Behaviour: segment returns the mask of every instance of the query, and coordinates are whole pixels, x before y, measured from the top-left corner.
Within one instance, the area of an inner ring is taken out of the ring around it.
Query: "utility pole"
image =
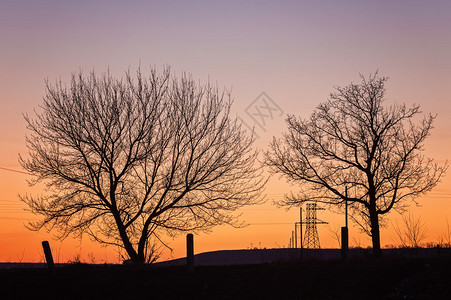
[[[300,222],[299,220],[300,226],[300,239],[301,249],[303,249],[303,236],[302,231],[303,233],[302,226],[303,223],[302,218],[302,205],[300,208]]]
[[[348,189],[346,186],[345,193],[345,198],[346,196],[345,203],[345,227],[348,228],[348,200],[347,202],[348,198]]]
[[[298,248],[297,245],[297,226],[296,221],[294,227],[295,227],[294,234],[294,239],[295,237],[294,242],[295,240],[294,244],[294,248],[298,249],[296,248]]]

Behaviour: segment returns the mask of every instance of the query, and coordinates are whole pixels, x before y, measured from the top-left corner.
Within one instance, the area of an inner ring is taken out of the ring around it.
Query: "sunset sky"
[[[68,82],[72,72],[97,70],[98,74],[108,69],[116,76],[122,76],[127,69],[134,70],[140,65],[145,73],[151,64],[160,70],[167,64],[177,75],[186,70],[202,82],[209,80],[232,91],[234,102],[233,113],[251,127],[255,125],[258,136],[255,147],[264,151],[273,136],[280,136],[286,129],[284,118],[285,113],[308,117],[319,103],[326,100],[335,87],[359,82],[359,74],[368,75],[378,70],[380,75],[389,77],[387,103],[420,104],[424,112],[438,114],[433,132],[427,141],[425,154],[442,163],[450,158],[451,132],[451,1],[268,1],[42,1],[2,0],[0,7],[0,261],[38,261],[42,260],[41,241],[49,238],[57,261],[65,262],[79,255],[88,262],[93,256],[96,261],[118,261],[117,249],[101,248],[85,239],[81,241],[69,239],[62,242],[54,241],[51,233],[29,231],[23,225],[35,216],[23,211],[24,205],[18,200],[18,194],[41,192],[29,187],[18,161],[18,153],[26,155],[24,113],[32,113],[43,101],[45,80]],[[267,204],[241,209],[241,219],[250,225],[240,229],[223,226],[195,236],[195,252],[256,247],[274,248],[287,245],[299,213],[297,209],[288,210],[272,205],[273,200],[281,199],[286,192],[296,192],[296,186],[287,185],[282,177],[273,176],[266,189]],[[451,224],[451,175],[448,174],[430,194],[418,200],[421,207],[412,206],[411,211],[427,225],[428,241],[436,241],[447,229],[447,219]],[[275,116],[260,127],[246,112],[262,92],[271,98],[284,114]],[[343,216],[321,210],[319,217],[330,224],[319,226],[321,247],[338,247],[330,232],[343,226]],[[397,243],[392,225],[401,217],[394,211],[381,232],[382,245]],[[184,235],[174,239],[168,237],[164,240],[174,250],[172,257],[185,256]],[[350,223],[350,244],[368,246],[371,240]],[[164,258],[171,257],[167,250]]]

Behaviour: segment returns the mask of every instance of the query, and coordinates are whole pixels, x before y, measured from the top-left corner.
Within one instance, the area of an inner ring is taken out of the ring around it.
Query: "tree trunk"
[[[370,217],[371,229],[371,233],[373,248],[373,256],[376,258],[380,258],[382,255],[380,243],[380,235],[379,224],[378,215],[376,211],[376,209],[370,209]]]
[[[142,247],[138,246],[137,257],[137,261],[133,263],[138,264],[140,264],[138,265],[144,264],[146,263],[146,259],[144,251],[144,247]]]
[[[133,247],[125,233],[120,235],[125,249],[129,258],[133,264],[142,264],[144,263],[142,259],[141,260],[138,254]]]
[[[121,239],[125,249],[129,258],[132,262],[134,264],[143,264],[144,262],[142,258],[141,260],[138,254],[133,247],[133,246],[128,237],[127,234],[125,227],[122,222],[119,216],[119,212],[118,214],[116,209],[113,213],[120,236]]]

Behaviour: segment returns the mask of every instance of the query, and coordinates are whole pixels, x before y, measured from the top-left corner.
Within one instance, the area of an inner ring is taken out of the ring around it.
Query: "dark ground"
[[[336,261],[327,261],[231,266],[211,266],[197,267],[193,273],[188,273],[185,267],[126,266],[70,265],[56,269],[53,273],[46,269],[22,269],[0,270],[0,299],[451,299],[451,258],[439,259],[387,259],[364,261],[352,261],[346,264]]]

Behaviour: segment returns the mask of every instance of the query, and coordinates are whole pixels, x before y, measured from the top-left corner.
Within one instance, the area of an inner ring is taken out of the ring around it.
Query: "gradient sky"
[[[3,169],[22,170],[17,160],[18,153],[26,154],[24,139],[26,131],[22,115],[39,107],[44,93],[44,80],[54,81],[58,79],[67,82],[72,72],[110,69],[111,73],[120,76],[128,69],[135,70],[140,64],[144,72],[149,65],[161,68],[168,64],[177,74],[184,70],[202,81],[210,80],[231,90],[235,100],[234,113],[250,126],[255,125],[244,110],[264,91],[284,112],[307,117],[318,104],[326,99],[334,87],[359,81],[359,73],[367,75],[378,70],[380,75],[389,76],[387,102],[421,104],[423,111],[438,114],[434,129],[426,144],[426,154],[441,162],[449,159],[451,112],[451,1],[308,1],[148,1],[41,1],[1,0],[0,7],[0,261],[36,261],[42,259],[40,241],[50,235],[28,231],[23,224],[34,216],[24,212],[16,194],[39,192],[26,186],[27,175]],[[208,234],[203,233],[195,237],[195,252],[210,250],[284,246],[288,243],[293,223],[297,221],[298,211],[279,208],[271,204],[272,199],[281,199],[284,192],[297,190],[276,176],[267,186],[268,205],[243,209],[241,219],[252,225],[242,229],[220,226]],[[412,207],[412,211],[426,223],[431,242],[446,231],[447,218],[451,221],[451,176],[447,175],[432,193],[418,200],[422,208]],[[97,260],[112,261],[118,256],[114,249],[98,248],[85,239],[81,242],[68,239],[62,243],[50,240],[61,262],[72,259],[78,254],[89,261],[88,253]],[[273,135],[279,135],[285,130],[284,118],[276,116],[262,128],[257,128],[257,147],[264,150]],[[342,226],[343,217],[326,211],[319,216],[330,223],[319,228],[322,247],[336,247],[337,243],[330,236],[330,230]],[[394,212],[382,234],[382,245],[395,243],[391,224],[400,218]],[[174,250],[173,257],[184,256],[184,237],[165,240]],[[353,227],[349,230],[351,244],[368,245],[370,240]]]

